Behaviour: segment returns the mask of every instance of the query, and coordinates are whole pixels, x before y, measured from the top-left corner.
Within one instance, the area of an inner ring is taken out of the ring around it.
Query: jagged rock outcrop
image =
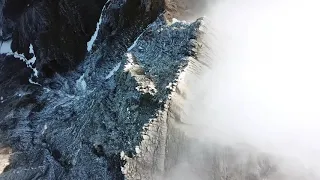
[[[172,59],[179,63],[178,57],[183,60],[179,67],[177,67],[176,74],[173,81],[169,79],[165,79],[165,74],[169,72],[174,72],[175,70],[169,70],[165,68],[173,66],[165,66],[163,69],[155,68],[164,74],[154,81],[160,81],[159,88],[164,88],[168,89],[163,108],[160,108],[156,118],[151,119],[149,123],[145,125],[143,136],[143,140],[137,148],[136,153],[134,157],[128,157],[124,151],[122,157],[126,162],[122,170],[127,179],[164,179],[171,169],[178,163],[177,159],[177,155],[188,150],[184,148],[187,143],[185,135],[176,126],[176,124],[183,126],[189,126],[184,120],[184,104],[190,94],[190,91],[199,80],[201,76],[210,66],[210,59],[200,57],[208,55],[213,52],[205,51],[207,43],[204,40],[204,35],[207,27],[203,19],[200,19],[195,22],[190,24],[183,22],[177,22],[161,31],[164,34],[169,33],[170,39],[173,39],[171,43],[168,43],[168,49],[171,49],[168,54],[178,54],[179,56],[173,56]],[[178,46],[182,33],[186,36],[185,40],[187,45],[187,53],[181,54],[184,48]],[[159,67],[153,64],[148,66],[148,68]],[[166,47],[163,47],[158,51],[165,52]],[[166,64],[166,61],[156,61],[161,64]],[[163,36],[159,36],[158,39],[165,39]],[[154,61],[146,61],[148,64]],[[175,44],[175,40],[178,40],[177,44]],[[136,48],[136,53],[140,51]],[[207,39],[208,42],[213,39]],[[166,87],[163,86],[165,83]],[[190,29],[192,30],[190,34]]]

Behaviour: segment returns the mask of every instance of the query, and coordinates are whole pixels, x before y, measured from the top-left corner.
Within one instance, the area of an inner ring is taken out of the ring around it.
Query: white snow
[[[27,62],[27,59],[25,58],[24,54],[20,54],[16,52],[12,53],[7,53],[7,55],[12,55],[16,58],[19,59],[24,62]],[[27,63],[25,64],[29,65]]]
[[[12,40],[10,40],[8,41],[2,42],[0,48],[0,54],[12,55],[16,58],[20,59],[21,61],[25,62],[27,67],[33,70],[33,76],[38,77],[38,71],[35,67],[31,66],[34,65],[36,61],[36,56],[35,56],[32,44],[30,44],[29,49],[29,53],[30,53],[34,54],[34,55],[31,59],[27,59],[24,54],[20,54],[17,52],[12,52],[11,47]],[[33,84],[40,85],[39,83],[35,82],[31,79],[33,77],[30,77],[29,80],[29,82]]]
[[[172,19],[172,24],[179,23],[188,24],[188,22],[184,20],[182,21],[175,18]]]
[[[12,53],[11,46],[12,40],[7,41],[3,42],[2,41],[0,48],[0,54],[3,54]]]
[[[133,64],[134,63],[133,58],[133,57],[132,53],[127,53],[126,55],[128,59],[126,60],[130,63]]]
[[[138,41],[145,31],[145,29],[136,39],[132,45],[126,50],[129,51],[130,51],[136,46]]]
[[[16,58],[21,60],[21,61],[25,62],[26,66],[31,69],[33,70],[33,76],[38,77],[38,71],[35,67],[31,66],[34,65],[36,61],[36,57],[34,53],[33,47],[32,44],[30,44],[29,49],[29,53],[33,53],[34,55],[31,59],[28,60],[23,53],[21,54],[17,53],[19,52],[15,52],[13,53],[12,51],[5,53],[8,55],[12,55]],[[33,81],[32,78],[31,76],[28,81],[32,84],[41,85],[38,83]]]
[[[135,152],[138,154],[142,153],[141,152],[140,148],[138,147],[140,146],[136,146],[135,148]]]
[[[33,72],[34,72],[34,76],[37,77],[38,77],[38,70],[36,68],[32,68]]]
[[[76,84],[77,88],[83,91],[85,91],[87,87],[86,81],[84,79],[84,73],[76,82]]]
[[[31,66],[35,63],[36,59],[35,55],[33,58],[32,58],[28,60],[24,55],[25,54],[19,54],[16,52],[12,53],[7,53],[7,55],[12,55],[16,58],[20,59],[21,61],[25,62],[27,67],[33,70],[34,74],[32,74],[36,77],[38,77],[38,71],[35,67]]]
[[[34,76],[38,77],[38,70],[34,67],[31,66],[34,65],[36,61],[36,57],[33,49],[33,45],[31,44],[30,43],[29,49],[29,53],[32,53],[34,56],[30,59],[26,61],[26,63],[29,68],[29,65],[32,70],[33,68]]]
[[[118,71],[121,65],[121,62],[119,62],[110,72],[106,77],[106,79],[109,79],[112,75],[113,77],[114,73]]]
[[[29,53],[35,54],[34,53],[33,46],[34,45],[30,44],[29,49]]]
[[[124,151],[121,151],[120,156],[120,157],[123,161],[125,159],[125,155]]]
[[[90,40],[90,41],[87,42],[87,51],[90,52],[93,46],[98,34],[100,27],[100,26],[102,22],[102,14],[104,11],[106,7],[106,4],[111,0],[108,0],[104,6],[101,12],[101,14],[98,22],[96,26],[96,29]]]
[[[27,60],[27,62],[25,63],[32,65],[35,63],[36,59],[35,55],[34,57],[30,58],[32,59]]]
[[[45,124],[42,131],[42,136],[44,134],[48,127],[47,124]]]
[[[32,80],[31,76],[29,79],[29,83],[41,86],[42,85]]]
[[[129,70],[134,64],[133,60],[133,56],[132,53],[126,53],[127,59],[127,63],[125,65],[124,70],[125,72]]]

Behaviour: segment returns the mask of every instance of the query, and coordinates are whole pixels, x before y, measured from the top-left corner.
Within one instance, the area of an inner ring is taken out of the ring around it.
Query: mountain
[[[159,124],[167,112],[167,108],[172,92],[178,91],[176,87],[182,73],[196,57],[200,47],[201,28],[203,23],[201,19],[192,23],[182,22],[171,18],[182,13],[173,5],[179,3],[160,0],[110,0],[106,1],[64,0],[53,1],[49,0],[1,0],[1,37],[2,43],[0,61],[0,150],[0,158],[10,153],[9,163],[1,174],[0,179],[121,179],[132,176],[127,171],[131,164],[144,146],[145,136],[149,134],[146,127]],[[153,173],[160,173],[164,168],[160,166]],[[154,144],[164,142],[156,138]],[[149,145],[151,149],[157,146]],[[166,135],[159,132],[159,136]]]

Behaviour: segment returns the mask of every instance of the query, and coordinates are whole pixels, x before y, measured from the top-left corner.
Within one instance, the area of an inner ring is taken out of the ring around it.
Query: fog
[[[320,94],[320,19],[320,2],[316,0],[272,0],[268,1],[258,0],[220,0],[207,6],[207,10],[203,12],[211,23],[211,33],[215,35],[215,40],[210,46],[215,55],[212,59],[212,69],[206,73],[202,80],[194,85],[194,93],[190,99],[190,105],[186,105],[185,110],[189,115],[184,121],[193,125],[196,129],[187,133],[198,137],[206,143],[218,143],[233,146],[239,143],[246,143],[262,152],[267,152],[282,158],[288,158],[288,163],[281,161],[283,168],[294,165],[300,165],[298,169],[291,169],[290,173],[295,174],[305,168],[316,174],[320,173]]]

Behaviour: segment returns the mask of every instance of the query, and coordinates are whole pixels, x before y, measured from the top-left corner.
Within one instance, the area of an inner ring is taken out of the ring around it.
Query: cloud
[[[320,2],[313,0],[301,1],[273,0],[269,1],[255,0],[227,0],[214,2],[205,13],[212,24],[212,31],[216,37],[216,42],[212,42],[211,48],[216,54],[212,59],[214,66],[203,78],[203,82],[194,87],[194,94],[190,97],[191,107],[186,106],[186,112],[190,112],[186,121],[191,122],[195,128],[195,136],[199,137],[203,144],[220,144],[222,149],[226,146],[236,148],[235,155],[244,154],[237,151],[238,145],[243,143],[254,148],[258,158],[260,153],[267,153],[276,158],[286,159],[287,163],[283,161],[275,161],[279,167],[278,171],[282,175],[280,179],[291,179],[295,174],[297,179],[302,179],[301,173],[305,179],[312,179],[310,175],[303,175],[311,172],[315,174],[320,171],[320,152],[320,130],[320,83],[319,79],[320,75],[320,22],[318,18],[320,14],[317,8]],[[195,147],[191,144],[189,148],[198,150],[193,152],[195,157],[209,147],[199,145]],[[190,164],[177,166],[181,176]],[[181,162],[189,162],[191,154],[182,157]],[[196,164],[191,166],[194,170]],[[290,178],[287,172],[291,172]]]

